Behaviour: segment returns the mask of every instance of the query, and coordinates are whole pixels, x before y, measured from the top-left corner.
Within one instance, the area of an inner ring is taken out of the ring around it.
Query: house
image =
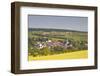
[[[42,49],[42,48],[46,47],[46,44],[41,42],[37,42],[37,44],[35,45],[38,49]]]
[[[74,47],[73,46],[73,44],[67,39],[64,43],[64,48],[66,49]]]

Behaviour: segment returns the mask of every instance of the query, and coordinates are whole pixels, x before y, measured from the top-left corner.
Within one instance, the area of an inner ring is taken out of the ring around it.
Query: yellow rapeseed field
[[[79,51],[67,53],[59,54],[54,55],[42,56],[37,57],[29,56],[28,55],[28,59],[29,61],[36,60],[57,60],[70,59],[79,59],[88,58],[88,51],[86,50],[83,50]]]

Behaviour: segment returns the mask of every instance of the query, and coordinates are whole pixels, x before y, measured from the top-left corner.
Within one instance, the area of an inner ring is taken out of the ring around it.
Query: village
[[[74,32],[58,31],[47,31],[43,30],[41,31],[30,31],[29,34],[28,42],[29,46],[28,45],[29,54],[33,55],[34,56],[41,56],[48,55],[57,54],[69,52],[79,51],[83,50],[87,50],[88,48],[88,44],[86,38],[87,40],[87,35],[86,33]]]
[[[39,49],[41,49],[45,47],[49,47],[49,48],[58,46],[61,47],[66,48],[64,49],[70,48],[74,47],[73,46],[69,40],[63,41],[60,40],[56,41],[49,40],[45,41],[36,41],[38,42],[34,45]]]

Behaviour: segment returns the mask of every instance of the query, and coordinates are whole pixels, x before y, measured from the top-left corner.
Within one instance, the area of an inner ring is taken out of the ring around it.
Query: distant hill
[[[82,31],[72,30],[67,29],[69,30],[65,29],[58,29],[46,28],[28,28],[29,31],[43,31],[48,32],[52,31],[63,32],[77,32],[84,33],[88,33],[86,31]]]

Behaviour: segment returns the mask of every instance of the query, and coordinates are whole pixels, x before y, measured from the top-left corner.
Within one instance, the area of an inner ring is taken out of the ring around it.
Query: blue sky
[[[44,28],[59,29],[66,29],[71,30],[82,31],[86,31],[87,33],[88,29],[88,17],[82,17],[68,16],[53,16],[47,15],[49,16],[45,15],[29,15],[28,18],[28,27],[31,28]]]

